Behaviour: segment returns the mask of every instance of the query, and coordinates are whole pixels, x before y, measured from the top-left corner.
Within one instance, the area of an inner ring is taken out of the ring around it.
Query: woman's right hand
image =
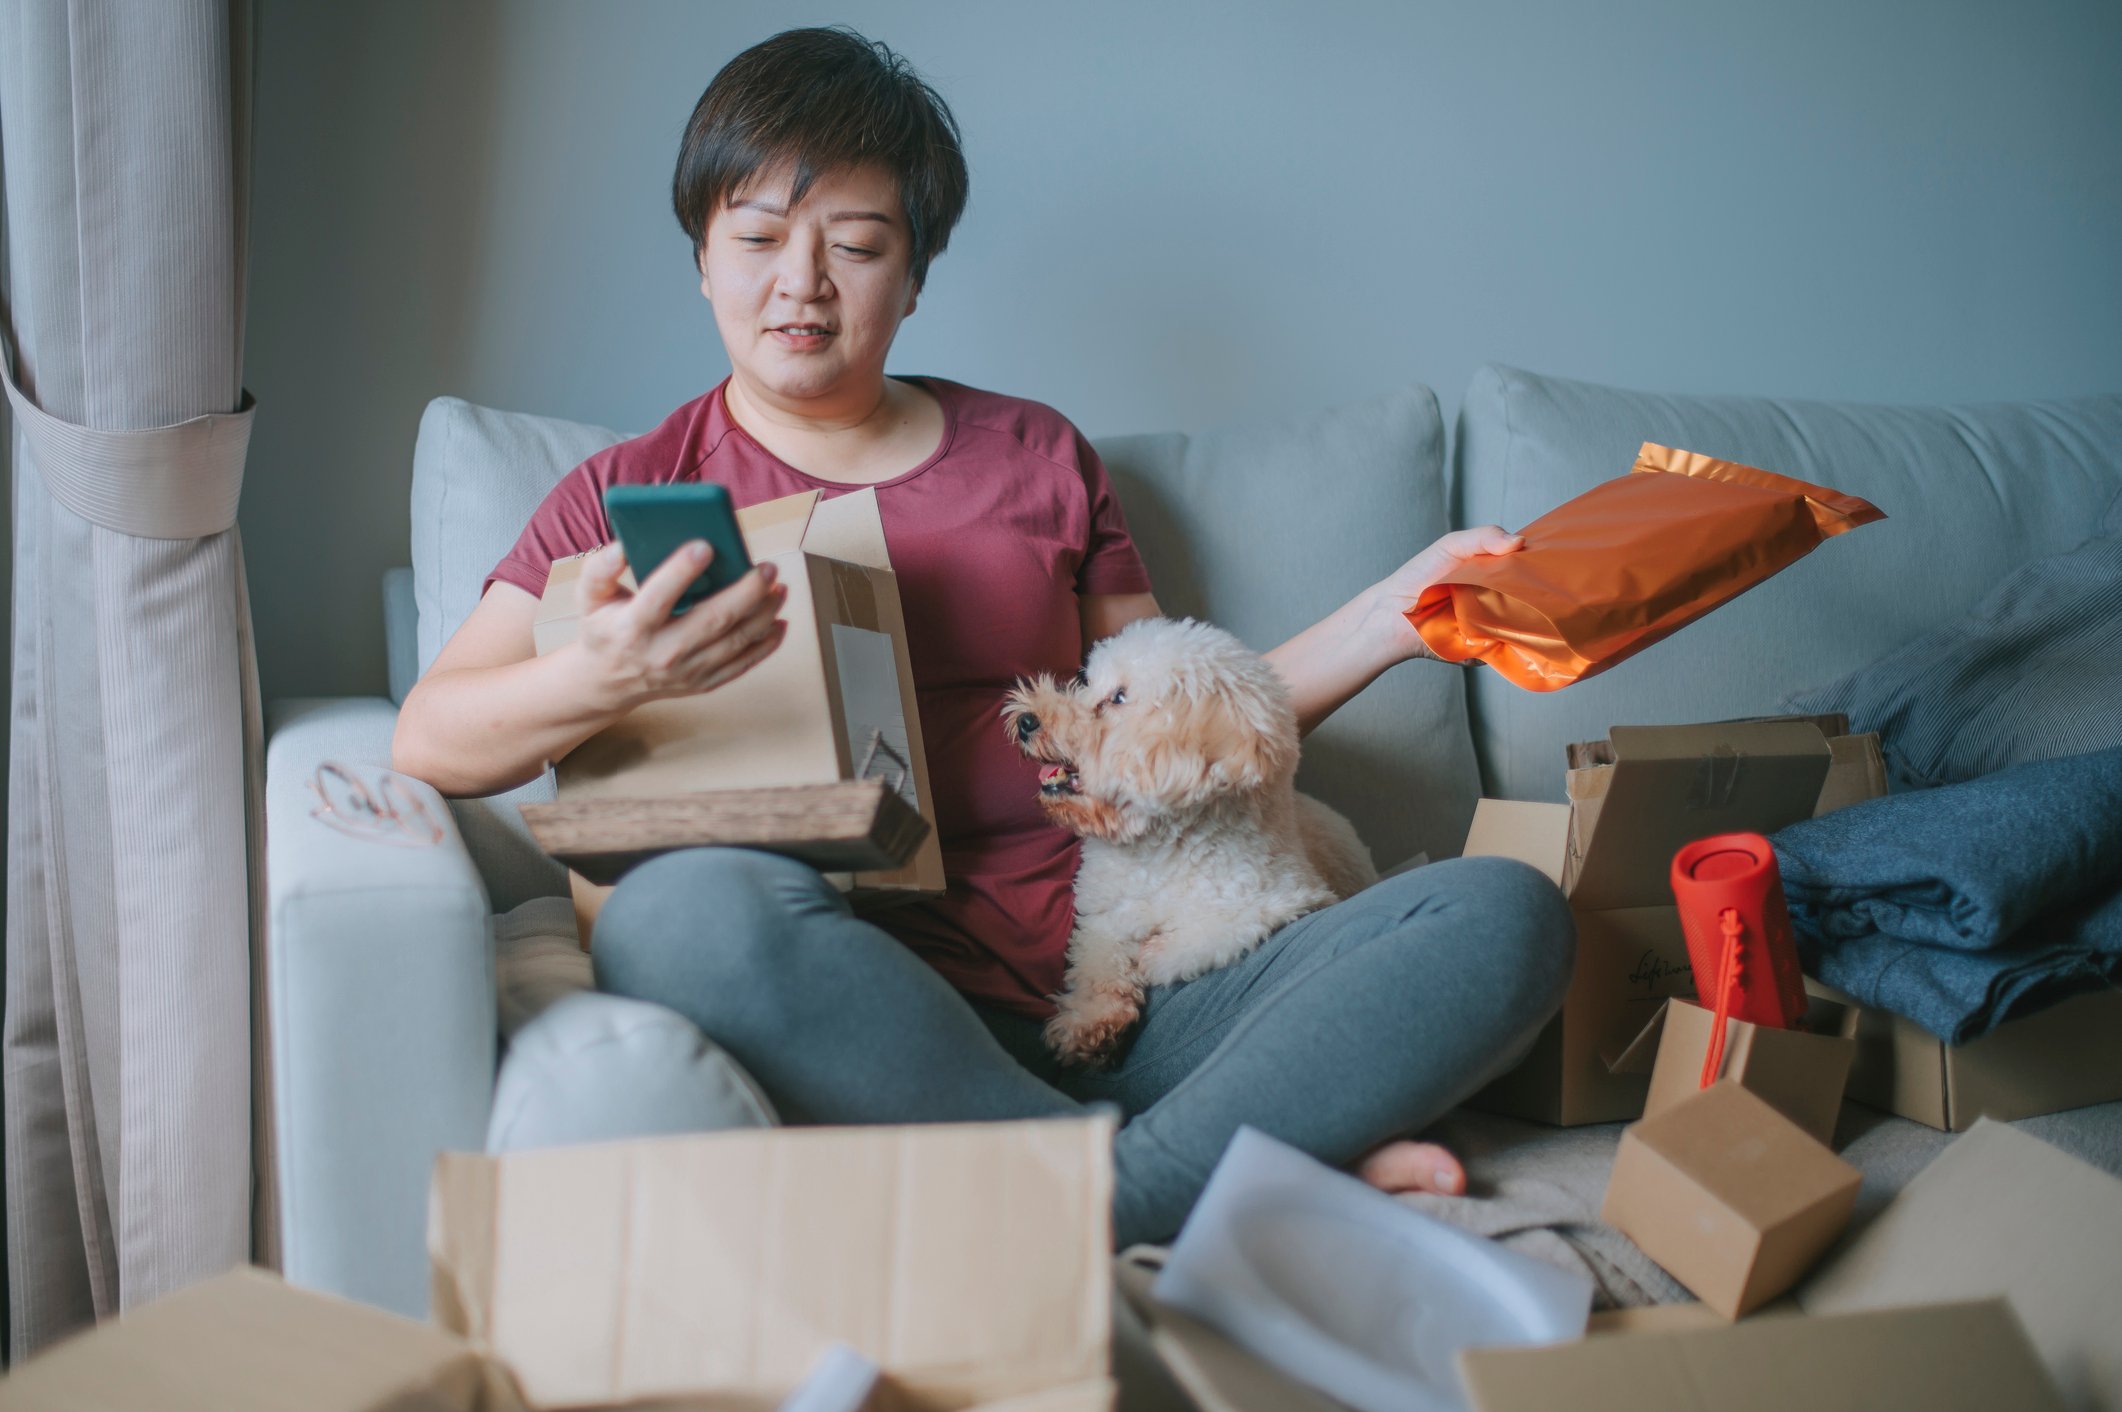
[[[788,595],[771,564],[760,564],[733,584],[700,601],[675,618],[671,611],[688,585],[711,562],[713,551],[704,541],[692,541],[673,554],[630,595],[619,584],[626,563],[620,545],[610,544],[587,560],[578,588],[579,630],[577,644],[612,711],[619,714],[647,701],[705,693],[736,679],[774,651],[785,637],[786,623],[776,618]]]

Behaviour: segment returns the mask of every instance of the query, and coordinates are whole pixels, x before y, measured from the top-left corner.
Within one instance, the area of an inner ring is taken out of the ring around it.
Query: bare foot
[[[1423,1192],[1454,1196],[1465,1194],[1466,1176],[1463,1166],[1451,1152],[1436,1144],[1403,1139],[1388,1142],[1368,1154],[1359,1165],[1356,1174],[1367,1183],[1387,1192]]]

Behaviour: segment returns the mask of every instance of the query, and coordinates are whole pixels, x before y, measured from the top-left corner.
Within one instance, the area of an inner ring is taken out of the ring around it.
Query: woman
[[[1033,770],[999,729],[1000,696],[1022,674],[1075,672],[1088,645],[1158,608],[1103,468],[1084,438],[1051,408],[930,378],[886,377],[886,356],[966,202],[967,176],[948,107],[890,51],[843,30],[797,30],[735,58],[703,93],[682,141],[672,192],[733,372],[650,433],[590,458],[550,494],[400,714],[393,761],[448,793],[483,794],[518,785],[641,702],[717,689],[775,650],[784,591],[766,565],[674,621],[668,608],[706,560],[702,544],[623,594],[616,547],[594,558],[584,576],[579,641],[542,658],[533,653],[531,618],[551,561],[610,541],[600,496],[608,484],[713,478],[742,505],[798,491],[875,487],[902,594],[949,890],[943,898],[858,919],[814,870],[782,858],[727,848],[674,852],[630,873],[602,909],[592,950],[600,987],[676,1007],[746,1067],[791,1121],[847,1123],[984,1119],[1068,1113],[1108,1099],[1128,1117],[1116,1141],[1115,1233],[1122,1244],[1173,1235],[1237,1125],[1248,1122],[1390,1189],[1463,1190],[1464,1172],[1441,1148],[1402,1140],[1519,1056],[1562,997],[1573,933],[1558,891],[1534,870],[1499,859],[1456,860],[1413,871],[1288,925],[1236,965],[1152,993],[1125,1061],[1103,1073],[1061,1072],[1037,1033],[1063,975],[1076,845],[1040,813]],[[1428,655],[1402,610],[1459,559],[1515,549],[1517,540],[1492,527],[1453,533],[1270,655],[1308,731],[1392,664]]]

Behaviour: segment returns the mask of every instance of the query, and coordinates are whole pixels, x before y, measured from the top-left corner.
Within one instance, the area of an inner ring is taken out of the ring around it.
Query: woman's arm
[[[664,564],[631,596],[618,587],[624,559],[616,545],[590,560],[582,576],[578,640],[543,657],[535,654],[531,629],[537,601],[513,584],[495,583],[410,693],[400,712],[393,741],[393,767],[427,781],[446,795],[483,795],[518,786],[644,701],[709,691],[737,677],[777,647],[785,631],[775,617],[786,597],[766,564],[674,620],[669,610],[709,559],[697,542]]]
[[[1148,593],[1079,596],[1079,611],[1082,627],[1082,644],[1086,654],[1096,644],[1137,620],[1159,616],[1159,610],[1153,594]]]
[[[1307,734],[1389,668],[1408,659],[1433,656],[1405,617],[1423,591],[1464,561],[1478,555],[1511,553],[1522,545],[1522,539],[1493,525],[1446,534],[1387,578],[1265,655],[1290,689],[1301,734]]]

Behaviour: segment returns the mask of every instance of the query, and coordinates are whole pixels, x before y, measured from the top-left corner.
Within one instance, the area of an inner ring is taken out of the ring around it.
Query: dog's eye
[[[1118,706],[1126,703],[1126,690],[1122,688],[1114,691],[1106,700],[1104,704],[1111,706]]]

